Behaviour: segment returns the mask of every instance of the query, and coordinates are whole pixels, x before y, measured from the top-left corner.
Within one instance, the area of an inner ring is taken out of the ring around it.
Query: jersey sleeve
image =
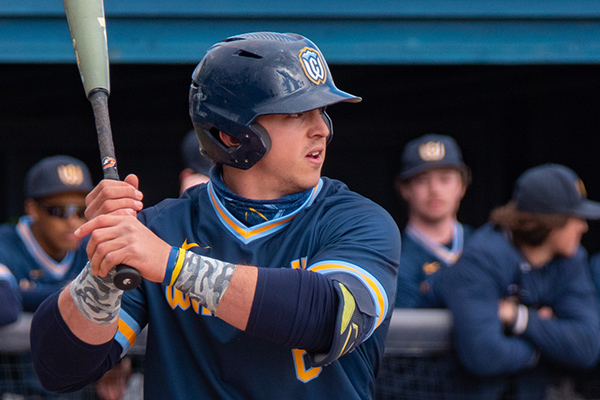
[[[556,318],[540,319],[535,309],[530,309],[528,313],[528,325],[522,336],[532,342],[541,352],[542,356],[569,366],[586,368],[592,366],[596,363],[600,347],[600,320],[598,306],[598,300],[588,270],[587,261],[583,251],[580,251],[577,256],[560,260],[558,265],[550,265],[557,271],[554,298],[550,305]]]
[[[121,357],[123,357],[135,343],[138,337],[147,324],[147,314],[145,290],[145,285],[143,281],[136,289],[124,292],[121,303],[121,309],[119,313],[118,329],[114,339],[120,344],[122,350]]]
[[[503,268],[496,268],[490,261],[490,256],[484,248],[465,252],[455,265],[445,270],[443,274],[439,274],[435,281],[436,291],[440,291],[448,308],[452,312],[455,343],[455,347],[462,364],[473,374],[485,376],[516,372],[536,364],[539,356],[533,344],[521,337],[509,336],[504,333],[504,327],[498,316],[498,304],[503,295],[504,281],[511,281],[504,276],[510,267],[510,262],[506,262]]]
[[[34,369],[40,382],[45,389],[56,392],[71,392],[81,389],[90,383],[96,381],[118,361],[121,348],[114,339],[104,344],[96,345],[87,344],[78,338],[72,333],[61,315],[58,305],[59,291],[48,297],[40,306],[33,316],[30,333],[30,338]]]
[[[22,310],[21,301],[17,283],[15,278],[7,267],[1,264],[0,265],[0,327],[16,321]]]
[[[365,340],[385,320],[393,306],[396,293],[396,282],[400,253],[400,234],[396,224],[388,213],[374,203],[367,202],[359,204],[351,203],[332,207],[322,216],[318,240],[321,244],[319,252],[309,260],[307,269],[327,276],[342,283],[352,294],[360,311],[373,318],[374,323],[366,335]]]

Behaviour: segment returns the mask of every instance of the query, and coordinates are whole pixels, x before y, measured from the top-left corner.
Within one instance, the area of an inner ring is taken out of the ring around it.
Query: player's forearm
[[[241,330],[245,330],[252,307],[252,304],[254,299],[257,279],[257,267],[238,265],[224,294],[217,309],[216,315],[224,321]]]
[[[254,298],[257,278],[257,267],[237,265],[197,254],[174,246],[169,255],[163,284],[173,286],[231,325],[244,330],[246,326]]]
[[[532,344],[523,339],[505,336],[496,330],[480,325],[471,324],[468,328],[457,326],[455,343],[460,360],[471,373],[482,376],[491,376],[518,372],[535,365],[539,357],[538,353]]]
[[[20,299],[17,290],[12,288],[7,281],[0,280],[0,326],[6,325],[16,321],[22,310]]]
[[[34,368],[37,376],[42,384],[48,391],[65,392],[77,390],[98,379],[117,361],[122,350],[116,341],[112,340],[98,345],[86,343],[73,333],[64,319],[59,304],[67,305],[64,315],[80,328],[84,322],[71,319],[72,316],[77,316],[77,309],[69,308],[68,303],[69,292],[65,291],[50,296],[42,303],[34,315],[31,326],[30,337]],[[99,329],[97,324],[94,329]]]
[[[233,326],[269,341],[293,348],[326,352],[331,345],[336,316],[338,297],[333,281],[324,276],[311,271],[282,268],[264,268],[227,263],[181,249],[173,248],[170,255],[163,284],[174,287]],[[297,307],[302,303],[307,307]]]
[[[83,315],[75,303],[68,287],[60,293],[58,301],[58,306],[62,317],[69,328],[74,335],[81,340],[89,344],[96,345],[103,344],[113,339],[117,329],[117,321],[107,325],[101,325],[91,321]]]
[[[591,314],[588,318],[558,319],[540,319],[535,312],[530,312],[530,318],[527,330],[523,333],[523,337],[535,345],[545,357],[569,366],[584,368],[590,367],[596,364],[600,350],[600,343],[598,336],[597,318]]]

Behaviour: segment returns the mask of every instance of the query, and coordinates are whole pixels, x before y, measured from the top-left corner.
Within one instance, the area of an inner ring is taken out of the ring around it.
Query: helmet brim
[[[295,96],[288,96],[285,98],[274,98],[269,101],[255,108],[256,115],[279,114],[291,114],[300,113],[344,102],[355,103],[361,102],[362,98],[343,91],[336,88],[326,87],[321,87],[313,90],[304,91]]]

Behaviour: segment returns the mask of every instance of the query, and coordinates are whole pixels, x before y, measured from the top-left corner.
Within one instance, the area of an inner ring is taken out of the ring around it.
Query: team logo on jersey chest
[[[84,174],[82,169],[80,166],[72,164],[65,165],[61,165],[57,167],[57,173],[59,178],[62,183],[68,186],[78,186],[82,184],[84,180]]]
[[[299,56],[302,66],[307,77],[314,83],[318,85],[324,84],[327,79],[327,72],[325,68],[325,64],[319,52],[312,48],[306,47],[300,51]]]
[[[426,142],[428,143],[421,144],[418,149],[419,155],[422,160],[427,161],[438,161],[442,160],[445,156],[445,145],[441,142]]]
[[[436,272],[441,268],[441,264],[439,262],[435,261],[434,262],[428,263],[423,264],[422,268],[423,272],[427,275],[431,275]]]

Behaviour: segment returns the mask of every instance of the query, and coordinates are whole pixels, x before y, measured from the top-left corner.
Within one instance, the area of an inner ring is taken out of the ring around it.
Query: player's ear
[[[35,201],[36,200],[30,199],[26,199],[24,205],[24,209],[25,215],[32,217],[34,221],[38,218],[39,210]]]
[[[406,201],[408,193],[407,194],[408,188],[406,182],[405,182],[398,177],[394,180],[394,186],[396,190],[396,192],[402,199]]]
[[[240,145],[240,141],[237,139],[221,131],[219,132],[220,138],[221,140],[226,147],[236,147]]]

